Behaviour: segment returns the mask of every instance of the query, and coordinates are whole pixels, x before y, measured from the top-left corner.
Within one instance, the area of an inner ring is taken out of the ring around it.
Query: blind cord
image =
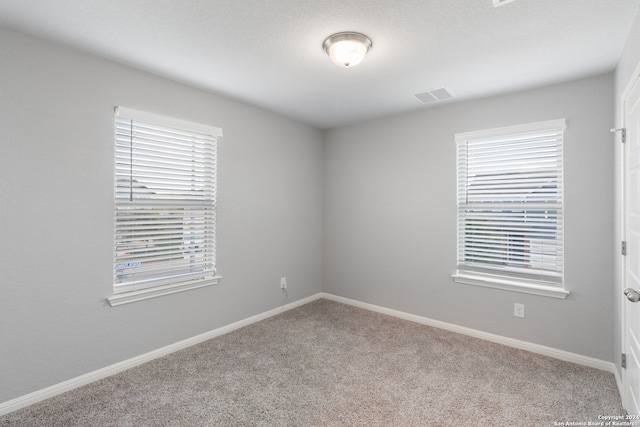
[[[133,201],[133,120],[130,120],[130,174],[130,194],[129,201]]]

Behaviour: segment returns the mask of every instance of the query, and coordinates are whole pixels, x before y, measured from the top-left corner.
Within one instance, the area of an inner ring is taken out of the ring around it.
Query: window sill
[[[511,279],[497,276],[480,275],[467,273],[458,272],[452,275],[453,280],[457,283],[486,287],[516,292],[525,293],[561,299],[566,299],[570,292],[560,287],[537,284],[523,282],[515,279]]]
[[[153,298],[200,288],[218,284],[222,276],[216,276],[209,279],[166,285],[114,294],[110,297],[106,299],[112,307],[116,306],[145,300]]]

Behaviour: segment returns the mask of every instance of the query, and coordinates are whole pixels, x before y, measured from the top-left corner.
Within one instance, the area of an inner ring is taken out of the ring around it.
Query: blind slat
[[[561,278],[563,265],[562,149],[563,141],[563,127],[545,128],[550,123],[558,125],[559,121],[541,123],[541,129],[533,129],[536,124],[525,125],[527,132],[518,132],[518,127],[508,128],[514,132],[507,134],[499,128],[494,136],[490,130],[481,132],[477,137],[473,133],[456,135],[457,148],[458,204],[458,268],[482,269],[507,274],[513,273],[527,277]]]
[[[222,135],[219,129],[126,109],[118,108],[115,117],[114,250],[114,289],[136,289],[215,275],[216,137]]]

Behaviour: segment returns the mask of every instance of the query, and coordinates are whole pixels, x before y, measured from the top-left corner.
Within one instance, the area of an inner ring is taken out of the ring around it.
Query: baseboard
[[[321,298],[321,294],[316,294],[311,296],[248,318],[170,345],[80,376],[0,404],[0,416],[4,415],[82,386],[118,373],[158,358],[225,334],[300,306]]]
[[[321,298],[342,303],[360,308],[438,328],[533,352],[566,361],[610,372],[614,374],[619,390],[621,390],[621,382],[618,371],[613,363],[573,353],[515,339],[500,336],[427,318],[326,293],[319,293],[314,295],[222,327],[141,355],[106,367],[20,397],[0,404],[0,416],[4,415],[63,393],[161,357],[233,331],[290,310]]]
[[[624,395],[623,392],[624,392],[622,378],[619,371],[616,366],[614,366],[613,371],[614,376],[616,383],[617,388],[619,392],[622,402],[622,404],[625,410],[627,409],[625,403]]]
[[[594,368],[612,373],[616,378],[616,382],[619,387],[620,382],[619,375],[614,363],[577,354],[516,339],[501,336],[432,319],[358,301],[326,293],[321,293],[322,298],[346,304],[387,315],[446,330],[466,335],[515,348],[521,349],[562,360]]]

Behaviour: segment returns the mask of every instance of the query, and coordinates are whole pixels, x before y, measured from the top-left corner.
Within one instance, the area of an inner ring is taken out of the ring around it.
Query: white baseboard
[[[617,388],[621,397],[623,407],[626,411],[625,402],[623,396],[624,396],[623,391],[624,393],[623,387],[622,376],[621,378],[620,373],[615,365],[614,364],[613,371],[613,372],[616,383]]]
[[[613,363],[553,348],[505,337],[447,323],[338,296],[326,293],[319,293],[294,302],[202,334],[109,366],[20,397],[0,404],[0,416],[28,406],[98,380],[102,379],[158,358],[225,334],[316,300],[322,298],[426,325],[431,326],[544,355],[570,362],[610,372],[614,374],[619,390],[621,390],[621,382],[617,369]]]
[[[316,294],[311,296],[271,310],[196,336],[141,355],[71,379],[0,404],[0,416],[4,415],[87,384],[118,373],[169,354],[192,346],[205,341],[225,334],[276,315],[321,298],[321,294]]]
[[[531,352],[582,365],[602,370],[613,373],[616,377],[616,381],[619,385],[619,376],[614,363],[577,354],[520,340],[505,337],[424,317],[411,314],[346,298],[325,293],[321,293],[322,298],[346,304],[399,318],[434,327],[466,335],[515,348],[526,350]]]

